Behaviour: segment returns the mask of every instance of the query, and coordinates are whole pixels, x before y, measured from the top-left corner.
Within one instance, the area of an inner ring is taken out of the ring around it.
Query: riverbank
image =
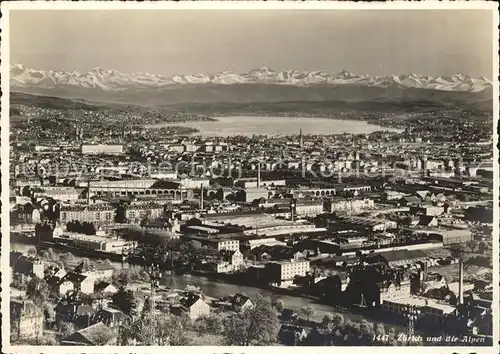
[[[150,133],[153,132],[157,135],[163,134],[164,135],[188,135],[197,134],[201,131],[195,128],[186,126],[179,126],[177,122],[168,122],[164,123],[156,123],[159,124],[168,124],[159,128],[155,128],[155,124],[150,125],[146,127],[150,129]],[[211,122],[211,121],[215,122],[218,120],[215,119],[211,120],[188,121],[180,123],[182,124],[192,122]]]
[[[294,296],[277,293],[272,289],[261,289],[245,286],[237,286],[217,281],[210,283],[209,279],[193,275],[176,276],[166,275],[160,281],[160,288],[156,291],[158,297],[163,290],[183,290],[191,287],[199,289],[209,304],[214,300],[224,296],[233,295],[238,293],[247,295],[251,298],[261,295],[265,297],[278,298],[282,300],[285,308],[293,311],[301,317],[301,310],[307,307],[311,307],[315,310],[310,316],[308,321],[303,318],[301,322],[312,322],[321,323],[325,315],[329,315],[335,313],[341,314],[345,321],[359,322],[366,320],[384,324],[387,330],[392,327],[398,332],[406,332],[404,324],[394,318],[387,319],[381,311],[374,311],[368,312],[364,309],[360,308],[344,308],[332,306],[324,303],[312,297]],[[130,289],[139,297],[149,296],[150,286],[149,282],[133,282],[126,287]]]
[[[37,244],[37,238],[33,236],[27,236],[26,233],[18,232],[13,232],[11,231],[9,235],[9,240],[11,244],[31,245],[36,246]]]
[[[342,315],[345,321],[359,322],[363,320],[368,320],[377,323],[385,324],[387,332],[390,328],[394,328],[398,332],[406,332],[405,324],[399,319],[389,315],[381,309],[346,308],[337,307],[325,303],[314,297],[297,294],[293,294],[284,293],[275,288],[265,287],[256,287],[248,285],[241,285],[228,282],[222,277],[208,277],[200,275],[189,274],[181,275],[170,272],[165,272],[160,282],[161,289],[178,289],[183,290],[191,288],[197,288],[210,300],[219,298],[238,293],[245,294],[251,298],[261,295],[265,297],[278,298],[282,300],[285,308],[292,310],[296,313],[300,314],[302,309],[309,307],[314,308],[314,312],[310,317],[310,321],[320,322],[326,314],[338,313]],[[139,281],[128,284],[127,287],[136,292],[138,297],[149,295],[150,289],[150,283],[146,281]],[[117,262],[111,262],[111,265],[117,270],[124,268],[132,268],[143,269],[140,266]],[[10,249],[24,252],[33,247],[28,245],[13,244]],[[58,250],[54,250],[54,254],[64,254]],[[75,257],[75,261],[78,261],[78,257]]]
[[[121,262],[126,262],[126,256],[120,253],[107,252],[94,250],[88,250],[80,248],[77,248],[54,242],[43,241],[38,244],[38,248],[46,249],[50,248],[59,250],[63,252],[69,252],[76,255],[88,258],[97,259],[109,259],[110,261]]]

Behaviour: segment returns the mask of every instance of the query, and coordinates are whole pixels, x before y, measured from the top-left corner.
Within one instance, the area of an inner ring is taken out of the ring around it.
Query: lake
[[[217,122],[197,122],[175,123],[165,123],[149,125],[146,127],[157,128],[169,126],[181,126],[195,128],[199,130],[199,134],[203,136],[214,136],[223,137],[237,135],[251,136],[254,135],[282,135],[284,136],[298,134],[302,128],[303,134],[316,135],[324,135],[348,133],[358,134],[371,133],[377,131],[393,131],[398,132],[402,130],[391,128],[383,127],[367,123],[363,121],[349,120],[339,120],[324,118],[277,117],[251,116],[234,116],[230,117],[217,117]]]

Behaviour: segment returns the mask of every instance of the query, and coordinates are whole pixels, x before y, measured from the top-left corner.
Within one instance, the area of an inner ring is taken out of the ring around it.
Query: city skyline
[[[285,11],[281,10],[244,12],[240,11],[73,11],[69,17],[65,11],[11,11],[11,63],[37,69],[87,72],[96,67],[121,71],[126,73],[143,72],[167,75],[232,71],[238,73],[265,66],[277,71],[293,69],[301,71],[322,70],[333,74],[345,69],[355,73],[376,76],[411,73],[434,76],[451,75],[461,72],[474,77],[492,78],[493,57],[492,18],[490,11],[474,10],[379,11],[337,10],[328,12],[311,10]],[[159,36],[147,36],[151,33],[166,33],[163,39]],[[393,54],[398,51],[405,53],[404,60]],[[133,26],[122,26],[133,21]],[[367,54],[374,59],[367,60]]]

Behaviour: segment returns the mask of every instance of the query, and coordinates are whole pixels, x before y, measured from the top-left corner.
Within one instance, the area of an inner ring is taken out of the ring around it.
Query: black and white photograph
[[[498,352],[499,224],[497,128],[498,112],[498,6],[492,2],[450,3],[367,4],[245,3],[228,2],[198,3],[41,3],[24,1],[2,5],[2,307],[2,342],[6,352],[49,352],[62,345],[61,353],[86,352],[89,347],[107,346],[100,352],[141,352],[152,346],[217,347],[246,352],[256,345],[274,350],[331,346],[354,347],[442,347],[434,352]]]

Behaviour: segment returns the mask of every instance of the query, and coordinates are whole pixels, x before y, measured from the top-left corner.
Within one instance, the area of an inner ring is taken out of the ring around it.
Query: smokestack
[[[463,269],[464,267],[463,262],[464,261],[460,260],[459,265],[459,297],[458,302],[459,304],[463,304]]]
[[[260,161],[257,166],[257,170],[258,174],[257,177],[257,188],[261,187],[260,186],[261,175],[260,170]]]
[[[87,184],[87,204],[89,207],[90,203],[90,179],[88,179]]]
[[[204,189],[203,184],[202,182],[200,189],[201,189],[201,193],[200,208],[201,209],[203,210],[204,208]]]

